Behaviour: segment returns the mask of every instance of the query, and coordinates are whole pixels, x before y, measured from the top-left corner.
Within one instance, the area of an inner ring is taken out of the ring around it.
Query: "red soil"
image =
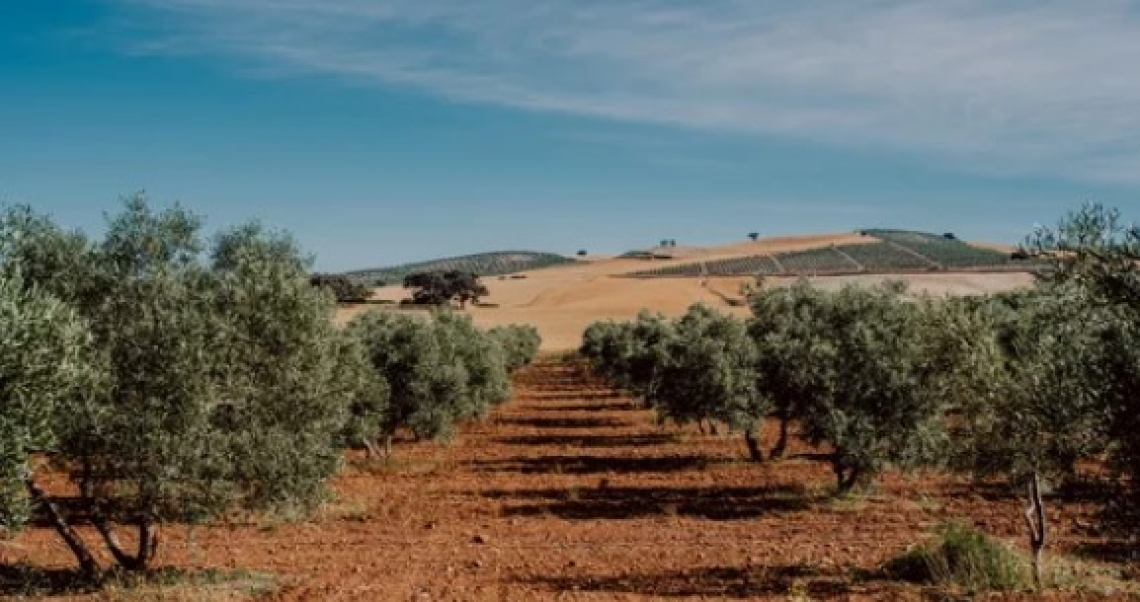
[[[314,519],[296,522],[260,518],[198,528],[166,527],[159,562],[180,567],[240,568],[277,574],[278,600],[538,600],[759,599],[923,599],[940,596],[933,590],[866,575],[946,519],[960,519],[1022,546],[1021,502],[1001,486],[981,487],[941,477],[908,479],[890,474],[866,497],[837,501],[829,496],[833,477],[818,451],[794,441],[787,460],[758,465],[746,461],[744,443],[736,436],[700,435],[694,428],[658,427],[651,413],[586,376],[580,368],[548,359],[519,373],[515,398],[483,421],[464,429],[452,445],[406,444],[397,447],[398,460],[388,463],[369,462],[354,453],[335,485],[338,497]],[[1049,510],[1053,541],[1048,554],[1094,543],[1092,508],[1085,502],[1052,503]],[[67,566],[72,559],[48,529],[31,528],[4,555],[43,567]],[[1074,594],[1054,591],[1048,598],[1067,599]],[[775,437],[770,429],[763,434],[769,448]]]

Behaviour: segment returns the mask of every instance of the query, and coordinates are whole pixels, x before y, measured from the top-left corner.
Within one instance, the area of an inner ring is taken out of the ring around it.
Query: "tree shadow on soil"
[[[586,429],[629,426],[629,422],[612,418],[589,417],[573,418],[522,417],[500,417],[497,422],[504,424],[540,428],[563,429]]]
[[[0,565],[0,596],[57,596],[86,594],[98,591],[101,587],[99,583],[91,579],[76,569],[51,569],[39,568],[26,565]]]
[[[625,396],[621,393],[610,391],[559,390],[557,391],[527,392],[520,395],[520,397],[528,400],[545,402],[579,400],[602,400],[600,401],[619,399]],[[560,409],[567,406],[553,406],[548,409]],[[607,408],[613,406],[592,406],[600,408]]]
[[[800,564],[750,567],[709,567],[649,574],[555,577],[539,577],[528,579],[523,582],[556,591],[577,591],[615,594],[620,593],[646,595],[656,597],[710,597],[718,599],[725,597],[742,598],[766,595],[796,596],[808,599],[833,598],[852,593],[852,578],[844,572]]]
[[[1019,493],[1006,483],[1005,482],[971,482],[947,483],[941,487],[941,495],[948,498],[967,499],[979,498],[989,502],[995,502],[1008,501],[1020,498]]]
[[[967,499],[978,498],[993,502],[1020,500],[1024,498],[1024,489],[1002,480],[951,482],[942,486],[942,495],[951,498]],[[1077,479],[1061,483],[1045,496],[1047,504],[1051,502],[1078,503],[1103,503],[1112,496],[1111,485],[1101,482]]]
[[[806,510],[817,500],[797,486],[735,487],[609,487],[604,481],[597,487],[575,487],[516,490],[491,490],[481,493],[484,497],[509,501],[527,502],[520,505],[508,505],[499,512],[502,517],[554,516],[569,520],[633,519],[660,516],[676,516],[697,517],[712,520],[733,520],[753,518],[773,513]]]
[[[468,464],[477,472],[515,472],[523,474],[572,474],[576,475],[601,474],[669,473],[703,469],[712,462],[704,456],[632,457],[602,457],[557,455],[534,458],[524,457],[493,461],[473,461]]]
[[[1111,541],[1092,542],[1079,544],[1073,548],[1073,554],[1080,557],[1095,560],[1111,562],[1121,564],[1140,563],[1140,543],[1121,540],[1109,540]]]
[[[156,568],[140,573],[107,572],[101,580],[93,578],[74,568],[44,568],[23,564],[9,565],[0,563],[0,597],[11,597],[80,596],[93,594],[111,587],[122,588],[160,588],[185,586],[195,588],[224,585],[231,585],[250,593],[265,593],[272,589],[270,576],[242,571],[228,571],[217,569],[183,569],[171,567]]]
[[[646,409],[642,406],[633,402],[625,401],[618,402],[586,404],[556,405],[545,405],[529,407],[527,410],[541,412],[591,412],[614,411],[634,411]],[[574,399],[581,399],[581,396],[575,396]]]
[[[625,435],[532,435],[499,437],[494,439],[495,443],[508,445],[529,446],[559,446],[593,448],[607,448],[640,447],[655,446],[675,443],[680,439],[676,434],[666,433],[653,433],[651,434]]]

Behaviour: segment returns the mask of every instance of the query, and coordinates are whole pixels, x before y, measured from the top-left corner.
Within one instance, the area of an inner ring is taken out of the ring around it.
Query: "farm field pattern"
[[[940,295],[980,294],[1032,286],[1033,275],[1025,271],[930,271],[928,262],[868,235],[853,233],[838,233],[766,238],[716,247],[670,249],[679,253],[674,260],[647,260],[606,257],[531,270],[514,275],[482,279],[491,293],[485,300],[491,307],[473,307],[466,310],[481,328],[516,323],[535,325],[542,336],[544,350],[570,350],[578,348],[583,330],[595,320],[629,320],[643,309],[671,316],[681,315],[692,303],[701,303],[744,318],[749,312],[743,301],[741,287],[754,284],[753,268],[779,270],[771,258],[792,255],[812,264],[833,266],[835,271],[819,270],[805,275],[817,286],[830,290],[849,283],[871,284],[885,280],[906,280],[913,292]],[[850,260],[832,249],[832,244],[859,263],[871,256],[896,267],[879,274],[858,272]],[[394,302],[407,297],[409,292],[397,284],[375,289],[375,299]],[[373,306],[358,306],[342,308],[339,319],[344,322]],[[674,271],[671,276],[636,278],[628,276],[649,269]],[[765,275],[772,285],[791,283],[798,276]],[[745,275],[733,275],[737,269],[746,270]],[[809,259],[820,255],[826,259]]]
[[[861,235],[867,239],[856,244],[834,244],[801,250],[683,263],[632,272],[630,276],[643,278],[662,277],[747,276],[820,276],[859,273],[881,273],[943,270],[956,271],[1005,269],[1027,271],[1036,266],[1031,262],[1017,262],[1010,259],[1009,253],[973,245],[934,234],[896,230],[864,230]]]

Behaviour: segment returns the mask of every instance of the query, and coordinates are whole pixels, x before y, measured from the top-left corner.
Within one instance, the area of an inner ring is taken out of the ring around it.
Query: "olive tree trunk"
[[[83,540],[65,518],[59,509],[29,476],[25,481],[26,488],[31,499],[42,507],[52,525],[74,555],[83,573],[90,578],[97,579],[101,574],[101,568]]]
[[[1040,488],[1039,474],[1034,470],[1029,481],[1027,495],[1029,504],[1025,512],[1025,518],[1029,533],[1032,552],[1032,564],[1035,586],[1040,589],[1042,584],[1041,573],[1041,554],[1046,541],[1047,528]]]
[[[756,427],[749,427],[744,430],[744,437],[749,453],[750,459],[755,462],[763,462],[764,456],[757,433]]]

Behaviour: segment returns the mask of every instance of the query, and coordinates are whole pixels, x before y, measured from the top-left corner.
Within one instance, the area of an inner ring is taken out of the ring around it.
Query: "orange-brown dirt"
[[[821,451],[794,441],[784,462],[748,463],[740,437],[698,433],[697,429],[657,425],[651,413],[588,376],[580,366],[548,357],[517,374],[515,397],[482,421],[466,426],[451,445],[404,443],[397,445],[395,461],[368,461],[353,452],[342,475],[335,480],[336,499],[311,520],[292,521],[262,517],[209,526],[164,528],[159,563],[184,568],[239,568],[276,574],[276,600],[454,600],[851,599],[945,599],[944,592],[890,581],[874,573],[885,560],[926,537],[932,528],[949,518],[966,521],[1021,547],[1024,537],[1020,501],[1000,485],[980,487],[961,480],[933,476],[911,479],[889,474],[866,496],[840,500],[830,497],[832,477]],[[1048,518],[1053,531],[1046,557],[1104,545],[1095,535],[1092,505],[1078,500],[1050,500]],[[50,530],[34,526],[4,550],[4,558],[46,568],[68,566],[72,558]],[[1046,597],[1067,600],[1076,594],[1059,590]],[[762,433],[769,448],[776,435],[770,427]]]

